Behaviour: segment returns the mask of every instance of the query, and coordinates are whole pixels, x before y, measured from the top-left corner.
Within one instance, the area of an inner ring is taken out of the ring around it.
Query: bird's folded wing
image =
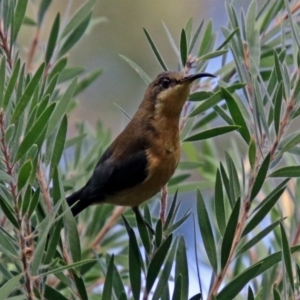
[[[113,195],[119,192],[132,187],[144,181],[148,174],[148,169],[147,155],[145,150],[141,150],[121,160],[121,159],[116,160],[110,157],[103,161],[100,161],[95,169],[91,178],[85,187],[82,195],[81,200],[92,202],[100,202],[106,199],[105,197]]]

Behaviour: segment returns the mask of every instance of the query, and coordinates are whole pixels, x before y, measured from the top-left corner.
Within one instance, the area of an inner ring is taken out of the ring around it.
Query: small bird
[[[78,215],[84,209],[93,204],[109,203],[124,206],[129,206],[135,208],[158,193],[169,180],[177,167],[180,157],[179,121],[182,108],[189,95],[192,82],[200,77],[216,77],[208,73],[199,73],[191,75],[186,75],[181,72],[164,72],[159,74],[147,88],[143,100],[134,116],[125,128],[112,143],[104,153],[95,168],[91,177],[84,187],[70,195],[67,199],[69,206],[75,205],[71,209],[74,216]]]

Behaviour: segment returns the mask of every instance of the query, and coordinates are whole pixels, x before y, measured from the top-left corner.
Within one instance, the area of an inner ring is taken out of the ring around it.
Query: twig
[[[43,172],[41,168],[40,162],[39,161],[37,169],[37,173],[36,175],[41,187],[41,189],[46,205],[48,211],[49,213],[52,209],[51,199],[50,197],[48,185],[47,185],[45,177]]]
[[[23,232],[22,224],[22,220],[18,204],[18,195],[16,183],[14,181],[14,164],[11,163],[10,157],[10,153],[7,145],[5,141],[5,129],[4,114],[3,110],[0,110],[0,127],[1,137],[0,139],[1,149],[4,159],[3,159],[6,166],[6,172],[12,179],[9,184],[10,186],[10,190],[14,203],[14,210],[18,225],[18,229],[17,232],[19,236],[19,239],[21,251],[21,259],[23,267],[23,271],[25,279],[25,287],[27,295],[27,300],[32,300],[34,299],[32,287],[32,280],[29,273],[29,263],[27,262],[27,258],[28,248],[26,244],[25,234]]]
[[[161,191],[161,201],[160,218],[163,226],[165,223],[166,208],[167,204],[167,198],[168,194],[167,185],[164,185]]]
[[[35,54],[38,44],[40,33],[40,27],[37,27],[37,29],[35,33],[34,38],[32,42],[31,47],[29,51],[28,59],[27,64],[27,72],[28,72],[32,71],[33,67],[33,63]]]
[[[0,38],[2,42],[1,47],[4,51],[6,55],[7,59],[7,62],[11,70],[13,65],[11,57],[11,49],[8,43],[7,35],[3,34],[2,27],[0,29]]]
[[[100,243],[106,234],[113,226],[116,222],[117,220],[124,211],[127,208],[125,207],[116,207],[113,212],[109,219],[108,219],[103,227],[96,237],[94,239],[90,245],[89,247],[96,248],[94,247],[98,248]]]

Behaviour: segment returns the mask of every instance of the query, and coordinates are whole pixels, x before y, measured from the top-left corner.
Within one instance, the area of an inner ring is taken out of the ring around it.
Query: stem
[[[18,197],[17,186],[14,179],[12,179],[9,184],[10,186],[10,190],[14,203],[14,210],[18,225],[18,229],[16,230],[17,234],[18,232],[21,251],[21,260],[23,267],[23,271],[25,279],[25,287],[27,294],[27,300],[33,300],[34,298],[32,288],[33,284],[29,272],[29,264],[27,260],[28,247],[26,244],[26,237],[25,239],[26,234],[25,230],[23,231],[22,220],[18,204]],[[6,168],[6,173],[15,179],[14,168],[14,164],[12,164],[10,158],[11,158],[9,150],[5,140],[5,129],[4,114],[3,110],[0,110],[0,127],[1,137],[0,141],[1,149],[3,156],[3,160],[5,164]]]
[[[0,39],[2,42],[1,47],[4,51],[6,55],[7,59],[7,62],[10,68],[11,70],[13,65],[11,56],[11,52],[12,52],[10,47],[8,43],[7,36],[7,35],[3,33],[2,29],[2,25],[0,28]]]
[[[30,72],[33,68],[33,64],[35,53],[37,49],[40,33],[40,29],[38,26],[37,29],[35,33],[34,38],[32,42],[31,47],[29,51],[27,66],[27,72]]]
[[[40,184],[42,193],[45,201],[48,212],[51,212],[52,208],[51,199],[50,197],[48,185],[47,185],[45,177],[43,172],[42,171],[41,166],[39,161],[37,171],[37,178]]]

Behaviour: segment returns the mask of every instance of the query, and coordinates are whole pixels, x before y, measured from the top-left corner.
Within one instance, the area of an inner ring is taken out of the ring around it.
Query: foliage
[[[296,299],[299,295],[299,262],[295,255],[300,249],[299,238],[300,234],[298,205],[299,149],[300,133],[288,129],[298,122],[300,94],[299,50],[300,34],[297,21],[300,7],[299,2],[267,1],[259,8],[256,0],[238,12],[233,3],[225,2],[229,25],[222,27],[223,41],[218,47],[211,21],[203,22],[194,30],[193,19],[189,19],[177,44],[164,24],[166,34],[178,58],[178,64],[185,73],[205,71],[211,58],[219,65],[215,73],[220,78],[215,86],[208,80],[194,84],[189,100],[184,109],[181,130],[182,149],[186,158],[179,165],[178,170],[169,183],[169,193],[174,195],[165,218],[156,218],[154,202],[143,204],[142,215],[126,209],[103,205],[88,208],[75,220],[65,200],[65,195],[68,191],[85,183],[110,139],[109,132],[99,124],[94,131],[84,123],[78,124],[78,134],[67,139],[68,117],[76,103],[74,99],[102,73],[100,69],[82,76],[82,69],[67,66],[67,54],[83,36],[91,20],[91,12],[97,0],[87,0],[69,20],[62,20],[57,13],[49,34],[47,46],[42,54],[37,46],[44,19],[52,0],[41,0],[36,21],[26,16],[27,0],[0,0],[0,109],[0,153],[1,159],[0,182],[0,256],[0,294],[3,299],[98,299],[100,293],[103,299],[192,299]],[[18,34],[22,26],[33,26],[36,33],[27,58],[19,57]],[[197,214],[191,209],[178,218],[184,191],[192,191],[195,196]],[[177,229],[188,220],[193,220],[194,247],[190,246],[184,236],[179,236]],[[146,38],[162,70],[169,70],[149,32],[144,28]],[[121,56],[148,84],[151,78],[141,67],[125,56]],[[192,263],[196,266],[199,285],[197,289],[191,288],[190,267]],[[226,151],[217,147],[224,139],[224,134],[232,140],[223,144]],[[195,262],[190,262],[188,248],[194,248]],[[210,280],[202,272],[204,264],[209,268]],[[185,180],[192,175],[201,179],[195,181]],[[286,209],[287,204],[293,207],[291,215]],[[202,285],[210,287],[202,290]]]

